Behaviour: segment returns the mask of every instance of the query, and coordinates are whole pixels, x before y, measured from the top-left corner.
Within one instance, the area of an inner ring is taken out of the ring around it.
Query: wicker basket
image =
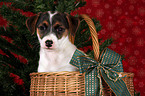
[[[30,96],[85,96],[85,79],[84,74],[80,74],[79,72],[47,72],[45,73],[32,73],[30,74],[31,80],[30,92]],[[99,44],[96,29],[94,24],[92,20],[86,15],[81,15],[80,18],[85,20],[87,23],[89,27],[91,33],[93,45],[94,55],[95,60],[98,60],[99,56]],[[124,77],[123,79],[126,84],[128,89],[131,94],[131,96],[134,96],[133,78],[134,74],[132,73],[122,73],[122,76],[126,75],[125,79]],[[106,81],[102,81],[103,87],[103,96],[115,96],[111,89],[110,88],[105,82]],[[74,36],[69,36],[73,38],[70,38],[71,42],[75,42],[72,40],[74,40]]]
[[[31,80],[30,92],[30,96],[85,96],[85,79],[84,74],[80,74],[79,72],[48,72],[46,73],[32,73],[30,74]],[[127,76],[122,80],[125,82],[128,89],[131,95],[132,96],[134,96],[134,92],[133,79],[134,74],[132,73],[124,73],[122,74]],[[108,85],[107,85],[104,80],[102,83],[103,85],[103,96],[115,96],[114,94]]]
[[[85,75],[78,73],[80,72],[48,72],[46,73],[32,73],[30,74],[31,78],[31,79],[30,96],[84,96],[85,91],[84,76]]]
[[[133,81],[134,73],[129,73],[123,72],[122,74],[122,78],[123,77],[125,78],[122,79],[125,83],[131,95],[132,96],[134,96],[134,88]],[[115,96],[115,95],[111,89],[102,78],[103,82],[102,80],[103,90],[103,96]],[[123,76],[127,76],[125,77]]]

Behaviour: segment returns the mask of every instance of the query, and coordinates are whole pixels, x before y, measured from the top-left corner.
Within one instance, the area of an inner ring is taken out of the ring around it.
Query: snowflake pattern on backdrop
[[[145,86],[145,70],[144,72],[145,66],[145,41],[144,37],[145,38],[144,34],[145,30],[144,25],[145,27],[145,9],[144,4],[145,6],[145,0],[106,0],[85,0],[87,1],[87,5],[83,8],[82,7],[79,11],[80,14],[89,14],[89,16],[94,17],[96,17],[100,22],[102,26],[102,30],[99,33],[99,38],[108,39],[106,38],[113,37],[115,41],[114,42],[110,47],[110,48],[114,50],[120,54],[124,54],[125,56],[125,60],[123,61],[124,69],[125,72],[131,72],[135,73],[134,81],[134,85],[136,90],[141,92],[141,96],[144,96],[145,94],[144,90]]]

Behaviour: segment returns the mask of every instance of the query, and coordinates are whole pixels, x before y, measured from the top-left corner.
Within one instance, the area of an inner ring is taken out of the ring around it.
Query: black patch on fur
[[[62,24],[60,25],[54,26],[54,28],[52,28],[52,30],[56,35],[58,39],[62,38],[63,34],[65,31],[65,29],[69,29],[69,25],[65,14],[59,13],[55,15],[54,15],[52,19],[52,24],[53,26],[56,22],[60,22]],[[62,28],[62,31],[57,31],[57,30],[61,29],[59,28]],[[62,26],[66,27],[64,28],[60,27]]]
[[[49,15],[46,11],[45,13],[41,13],[38,19],[37,24],[38,25],[36,25],[39,30],[40,37],[41,39],[45,36],[50,32],[50,28],[51,26],[47,26],[45,23],[41,25],[41,26],[39,26],[43,21],[47,21],[49,25],[50,25],[49,16]],[[40,28],[42,26],[46,27],[46,30],[42,30],[44,31],[40,30]]]
[[[39,24],[46,20],[48,20],[49,25],[50,23],[49,18],[49,14],[47,13],[41,13],[39,17],[36,25],[37,28]]]
[[[43,30],[39,30],[40,38],[41,38],[41,39],[47,35],[49,35],[50,32],[51,34],[51,32],[56,35],[58,39],[62,38],[63,34],[65,31],[65,29],[69,29],[69,25],[65,14],[59,13],[55,14],[51,19],[52,19],[51,22],[52,20],[52,24],[50,24],[50,20],[49,19],[50,17],[48,13],[41,13],[38,19],[36,27],[39,29],[40,29],[41,26],[45,26],[46,26],[46,30],[42,31]],[[42,24],[43,20],[44,21],[47,21],[49,25],[47,26],[44,24]],[[55,23],[56,25],[56,22],[60,22],[61,24],[60,26],[59,24],[54,26]],[[41,23],[42,25],[40,26]]]

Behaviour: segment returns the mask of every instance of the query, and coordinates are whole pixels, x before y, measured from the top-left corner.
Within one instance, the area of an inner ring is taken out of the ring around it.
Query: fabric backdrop
[[[135,74],[134,79],[134,86],[136,91],[141,92],[141,96],[145,96],[145,54],[145,45],[144,47],[145,41],[145,0],[87,0],[87,5],[79,10],[79,14],[87,14],[91,17],[94,17],[98,19],[96,20],[99,20],[102,26],[102,30],[99,33],[99,38],[103,38],[104,40],[111,37],[115,40],[113,44],[111,44],[110,48],[120,54],[124,54],[125,56],[125,60],[123,60],[124,71],[127,72],[132,72]],[[0,18],[0,25],[6,25],[6,20],[4,20],[1,16]],[[30,14],[26,14],[28,15],[32,15],[31,12]]]
[[[79,10],[79,13],[82,14],[87,14],[92,17],[96,17],[100,22],[102,26],[102,30],[98,33],[100,39],[101,38],[106,39],[111,37],[115,39],[114,43],[109,47],[118,53],[120,54],[124,54],[125,56],[125,60],[123,60],[124,71],[127,72],[132,72],[135,74],[134,79],[134,86],[136,91],[141,92],[141,96],[145,96],[145,0],[87,0],[87,5]]]

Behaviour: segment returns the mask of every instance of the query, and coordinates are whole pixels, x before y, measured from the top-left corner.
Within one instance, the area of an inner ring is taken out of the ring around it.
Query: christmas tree
[[[8,22],[6,27],[0,27],[0,53],[1,51],[0,58],[0,89],[0,95],[3,96],[29,96],[30,78],[29,74],[33,72],[37,72],[38,63],[39,55],[39,42],[38,42],[36,34],[32,35],[28,30],[26,27],[25,23],[26,19],[31,16],[26,15],[29,13],[32,16],[40,12],[50,11],[54,11],[65,12],[69,14],[73,12],[77,12],[78,8],[85,6],[86,2],[83,0],[1,0],[0,2],[4,2],[0,9],[0,13]],[[82,21],[76,33],[75,43],[74,43],[78,48],[83,50],[89,55],[93,58],[93,53],[91,45],[92,45],[92,42],[88,26],[85,21]],[[100,51],[101,51],[112,43],[112,39],[109,39],[102,43],[100,38],[99,43],[100,41]],[[94,18],[92,19],[96,27],[97,32],[101,31],[101,26],[98,21]],[[74,14],[72,15],[78,16],[78,14]]]

